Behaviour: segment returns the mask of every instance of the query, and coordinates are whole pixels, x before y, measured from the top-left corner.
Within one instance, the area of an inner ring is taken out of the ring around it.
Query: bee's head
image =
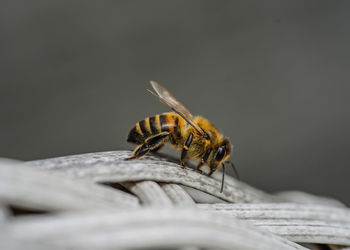
[[[214,149],[212,153],[213,153],[210,165],[210,170],[209,175],[210,175],[220,168],[222,164],[223,163],[229,158],[233,150],[233,146],[229,141],[227,138],[225,138],[220,145],[215,148]]]

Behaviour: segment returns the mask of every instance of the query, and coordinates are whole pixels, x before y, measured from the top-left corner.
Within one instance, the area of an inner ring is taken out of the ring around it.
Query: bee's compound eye
[[[225,155],[226,152],[225,151],[224,147],[220,147],[222,146],[218,147],[217,152],[215,159],[215,160],[220,161],[222,160]]]

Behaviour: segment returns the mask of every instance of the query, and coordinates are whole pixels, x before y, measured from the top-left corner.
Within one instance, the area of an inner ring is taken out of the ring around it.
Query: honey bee
[[[156,152],[166,144],[171,146],[181,153],[180,162],[183,168],[187,160],[193,160],[198,161],[197,169],[200,173],[204,172],[200,169],[206,164],[209,168],[209,176],[222,167],[223,171],[221,193],[223,189],[225,167],[224,163],[230,156],[233,150],[233,146],[229,141],[213,124],[203,117],[199,116],[193,116],[185,106],[183,105],[162,86],[154,81],[150,81],[155,92],[147,90],[152,94],[158,98],[163,103],[169,107],[174,112],[169,112],[145,118],[144,120],[137,122],[128,135],[127,142],[138,144],[130,157],[124,160],[131,160],[139,158],[149,152]],[[237,173],[232,162],[230,162],[235,171],[238,177]]]

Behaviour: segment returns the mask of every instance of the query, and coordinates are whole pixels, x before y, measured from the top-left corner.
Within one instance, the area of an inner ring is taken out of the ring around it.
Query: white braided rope
[[[213,249],[301,249],[301,246],[292,242],[334,244],[350,246],[350,210],[336,200],[300,193],[288,193],[274,195],[268,194],[230,177],[226,178],[224,192],[220,193],[220,180],[202,175],[191,169],[183,169],[174,162],[155,156],[147,156],[140,160],[123,161],[131,153],[127,151],[115,151],[68,156],[23,163],[0,160],[0,226],[8,237],[4,237],[4,242],[12,249],[19,249],[28,243],[28,247],[43,246],[55,249],[102,249],[155,248],[170,247],[183,249],[189,247]],[[12,216],[10,207],[52,212],[60,211],[60,214],[54,213],[25,216]],[[120,183],[120,189],[100,185],[95,183]],[[221,202],[214,204],[195,204],[199,201],[204,202]],[[294,203],[280,203],[292,200]]]

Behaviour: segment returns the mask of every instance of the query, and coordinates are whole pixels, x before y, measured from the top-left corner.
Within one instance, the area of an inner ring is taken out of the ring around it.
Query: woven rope
[[[130,151],[114,151],[68,156],[22,163],[8,160],[0,160],[0,227],[3,233],[0,239],[0,249],[126,249],[130,248],[151,249],[163,248],[188,249],[303,249],[302,245],[316,249],[315,243],[328,244],[334,249],[350,246],[350,210],[336,200],[315,196],[300,192],[287,192],[276,194],[269,194],[248,185],[227,175],[223,193],[220,193],[220,178],[204,176],[189,168],[183,169],[175,162],[168,158],[156,156],[146,156],[140,160],[124,161],[123,159],[130,155]]]

